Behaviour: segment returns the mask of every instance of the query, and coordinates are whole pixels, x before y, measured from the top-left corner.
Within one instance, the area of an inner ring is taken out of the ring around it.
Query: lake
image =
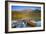
[[[27,23],[20,21],[22,22],[20,22],[16,23],[18,22],[13,22],[12,24],[12,28],[23,28],[28,27],[27,24]],[[40,27],[41,25],[41,21],[36,21],[35,25],[36,23],[35,27]]]

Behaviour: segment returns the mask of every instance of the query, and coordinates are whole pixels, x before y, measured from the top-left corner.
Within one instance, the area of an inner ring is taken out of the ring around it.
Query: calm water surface
[[[20,21],[22,22],[17,23],[13,22],[12,24],[12,28],[23,28],[27,27],[27,23]],[[36,21],[35,25],[36,23],[36,27],[40,27],[41,25],[41,21]]]

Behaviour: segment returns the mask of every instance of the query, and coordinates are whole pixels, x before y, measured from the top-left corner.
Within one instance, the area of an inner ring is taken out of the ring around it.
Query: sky
[[[17,10],[21,10],[30,9],[35,10],[36,9],[40,10],[41,8],[41,7],[29,6],[12,6],[12,8],[11,8],[13,11]]]

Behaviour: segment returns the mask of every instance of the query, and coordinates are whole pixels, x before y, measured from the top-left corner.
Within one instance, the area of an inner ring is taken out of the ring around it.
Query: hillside
[[[12,20],[20,19],[25,18],[31,18],[35,20],[40,20],[41,18],[41,11],[36,9],[37,10],[33,10],[33,11],[30,9],[26,10],[24,10],[18,11],[12,11]]]

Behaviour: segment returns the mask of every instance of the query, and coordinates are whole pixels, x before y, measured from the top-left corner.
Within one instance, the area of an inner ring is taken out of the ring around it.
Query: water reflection
[[[41,25],[41,21],[37,21],[36,23],[36,27],[40,27]]]
[[[21,21],[17,22],[13,22],[12,24],[12,28],[21,28],[30,27],[32,26],[30,26],[25,22],[27,21]],[[41,25],[41,21],[36,21],[35,26],[36,27],[40,27]]]

